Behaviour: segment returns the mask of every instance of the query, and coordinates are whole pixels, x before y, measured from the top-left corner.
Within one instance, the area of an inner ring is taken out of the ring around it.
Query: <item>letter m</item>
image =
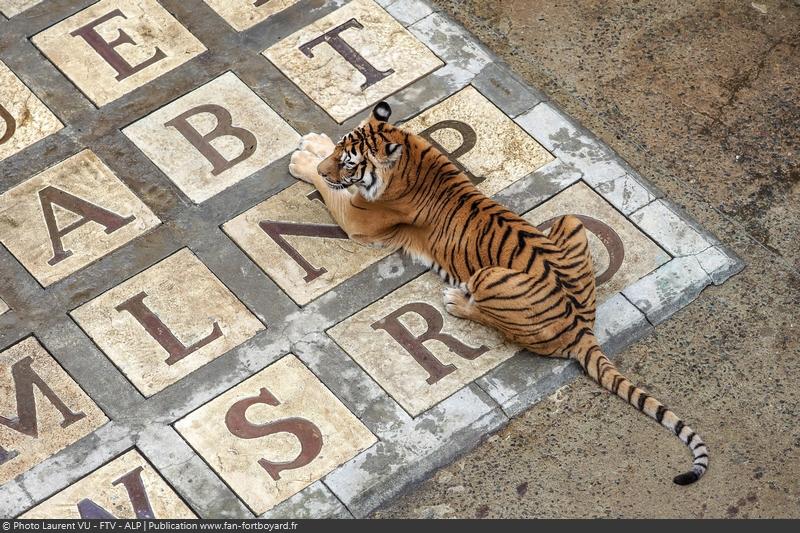
[[[50,387],[31,367],[33,361],[32,357],[25,357],[12,365],[11,373],[15,389],[17,416],[13,418],[6,418],[0,414],[0,423],[12,430],[33,438],[38,438],[38,418],[34,387],[38,388],[45,397],[58,411],[62,417],[61,427],[65,428],[87,416],[82,412],[73,412]],[[17,452],[6,450],[0,445],[0,465],[16,456]]]

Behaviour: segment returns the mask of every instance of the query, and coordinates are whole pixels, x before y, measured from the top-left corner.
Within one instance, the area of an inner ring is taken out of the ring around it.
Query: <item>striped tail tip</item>
[[[692,470],[679,475],[675,476],[673,480],[675,484],[683,486],[692,484],[699,480],[702,475],[704,474],[705,470],[704,468],[695,466]]]

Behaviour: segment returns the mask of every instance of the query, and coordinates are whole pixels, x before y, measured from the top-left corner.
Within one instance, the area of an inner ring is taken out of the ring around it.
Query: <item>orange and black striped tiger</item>
[[[674,478],[675,483],[683,485],[695,482],[706,472],[709,462],[706,445],[696,433],[663,404],[626,379],[603,353],[593,332],[596,306],[595,277],[585,229],[574,215],[557,219],[548,235],[477,190],[468,177],[443,154],[423,138],[388,123],[391,109],[384,101],[375,107],[370,117],[335,145],[326,135],[307,134],[291,159],[290,172],[296,177],[316,186],[335,220],[351,238],[364,244],[402,249],[439,274],[451,287],[444,290],[445,309],[453,315],[476,321],[500,330],[507,338],[539,355],[575,359],[593,379],[673,432],[693,451],[693,469]]]

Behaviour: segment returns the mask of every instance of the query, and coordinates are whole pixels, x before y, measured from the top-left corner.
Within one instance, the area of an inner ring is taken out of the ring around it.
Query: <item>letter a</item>
[[[136,219],[134,215],[125,218],[52,186],[48,186],[38,192],[46,224],[53,249],[53,257],[47,262],[52,266],[71,256],[73,251],[64,249],[62,240],[65,236],[88,222],[92,221],[104,226],[106,234],[110,234],[125,226]],[[53,203],[74,213],[79,214],[82,218],[63,228],[59,228],[55,218],[55,214],[52,207]]]

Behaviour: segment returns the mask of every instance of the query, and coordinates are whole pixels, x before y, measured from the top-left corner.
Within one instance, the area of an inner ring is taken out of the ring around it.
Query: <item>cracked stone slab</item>
[[[442,65],[442,61],[377,4],[371,0],[354,0],[339,9],[277,43],[263,52],[265,56],[336,121],[340,123]]]
[[[0,241],[43,286],[49,286],[120,247],[158,225],[160,221],[146,205],[126,187],[106,165],[90,150],[84,150],[0,195]]]
[[[353,517],[343,504],[336,497],[321,481],[315,482],[259,517],[265,519],[348,519]]]
[[[602,303],[606,299],[670,260],[670,256],[583,182],[578,182],[535,209],[522,216],[534,225],[542,227],[542,224],[568,214],[579,216],[588,230],[587,235],[598,283],[597,295],[598,303]]]
[[[628,286],[622,292],[635,306],[645,313],[649,321],[655,325],[662,322],[674,313],[695,299],[706,286],[713,281],[703,268],[698,258],[694,256],[686,256],[675,258],[647,276]]]
[[[202,0],[207,4],[215,11],[229,24],[237,31],[244,31],[266,20],[273,15],[297,3],[300,0]]]
[[[544,96],[538,91],[528,86],[504,66],[500,66],[497,62],[491,62],[484,67],[472,82],[473,86],[486,96],[510,118],[514,118],[529,110],[539,103],[544,100]]]
[[[206,50],[205,46],[178,22],[155,0],[103,0],[34,36],[32,41],[96,106],[102,106],[119,98],[183,64]]]
[[[627,173],[627,169],[608,147],[602,144],[590,134],[575,124],[566,116],[547,102],[542,102],[526,113],[515,119],[529,134],[561,160],[574,165],[583,173],[583,179],[593,187],[621,177]]]
[[[61,367],[34,337],[28,338],[0,353],[0,411],[4,418],[0,419],[0,486],[37,465],[52,455],[96,430],[108,421],[106,416],[80,387]],[[34,389],[38,390],[43,394],[37,399]]]
[[[554,157],[476,89],[470,85],[438,104],[405,123],[403,127],[437,144],[468,172],[473,180],[486,195],[492,196],[512,183],[552,161]]]
[[[249,339],[265,327],[190,250],[185,248],[71,312],[72,316],[101,349],[142,393],[148,397],[158,392]]]
[[[123,133],[129,138],[195,203],[200,203],[246,178],[291,152],[297,147],[301,136],[232,72],[228,72],[124,129]]]
[[[190,444],[239,495],[255,513],[262,514],[301,490],[376,442],[375,436],[291,353],[179,421],[174,426]]]
[[[651,202],[629,216],[642,230],[674,256],[694,255],[703,251],[710,247],[711,243],[699,232],[670,209],[664,201],[659,200]]]
[[[388,13],[394,17],[399,22],[407,27],[426,17],[435,11],[428,3],[421,0],[395,0],[388,3],[382,3]]]
[[[167,482],[200,518],[253,518],[254,516],[234,493],[194,451],[172,426],[154,425],[139,434],[135,445]]]
[[[41,503],[18,518],[25,519],[102,519],[111,516],[118,519],[142,519],[157,518],[194,519],[196,516],[138,451],[134,449],[115,459],[74,484]]]
[[[0,0],[0,11],[5,17],[10,18],[42,2],[44,0]]]
[[[461,454],[475,446],[485,435],[497,430],[507,423],[508,419],[494,401],[475,385],[464,388],[419,416],[400,425],[392,424],[377,432],[380,441],[370,449],[362,453],[327,476],[324,481],[339,500],[343,502],[356,518],[363,518],[380,505],[401,493],[406,488],[421,481],[437,468],[449,463]]]
[[[63,128],[63,124],[4,63],[0,62],[0,161],[15,154]]]
[[[644,206],[652,202],[656,199],[655,195],[637,179],[626,173],[625,175],[614,179],[597,184],[595,190],[625,215],[629,215]]]

